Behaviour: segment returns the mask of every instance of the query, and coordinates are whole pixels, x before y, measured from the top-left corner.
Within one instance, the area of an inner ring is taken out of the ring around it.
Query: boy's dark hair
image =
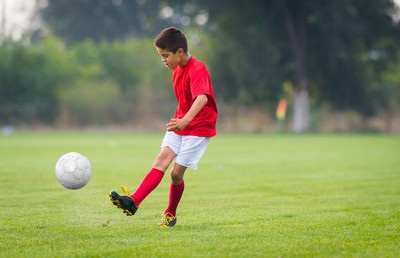
[[[172,52],[175,54],[178,49],[182,48],[186,54],[188,51],[188,47],[187,40],[183,32],[180,30],[174,27],[170,27],[165,29],[156,37],[156,38],[154,42],[155,46],[161,49],[167,50]]]

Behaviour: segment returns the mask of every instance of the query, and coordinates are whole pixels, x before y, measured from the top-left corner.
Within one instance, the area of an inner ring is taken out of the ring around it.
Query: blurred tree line
[[[183,29],[188,36],[191,53],[206,61],[209,66],[219,101],[232,105],[255,105],[272,114],[280,98],[287,98],[293,108],[294,130],[300,132],[310,130],[310,108],[316,109],[327,108],[332,112],[352,110],[364,116],[373,116],[379,114],[395,114],[400,102],[400,76],[399,72],[400,28],[398,7],[390,0],[344,0],[330,1],[308,0],[274,0],[256,1],[236,0],[204,1],[186,0],[63,0],[51,1],[37,0],[40,4],[36,13],[44,23],[23,40],[16,42],[10,39],[3,42],[0,48],[0,123],[39,122],[79,125],[92,124],[123,123],[127,121],[141,121],[153,112],[171,113],[174,107],[171,91],[166,85],[170,82],[170,75],[160,63],[152,42],[160,30],[168,26],[176,26]]]
[[[123,41],[107,42],[95,42],[91,40],[85,40],[67,49],[62,41],[54,37],[49,36],[37,43],[26,45],[20,43],[4,44],[0,50],[0,76],[1,80],[0,95],[0,116],[3,123],[40,123],[82,126],[93,124],[101,125],[111,123],[122,124],[128,120],[138,121],[150,111],[144,106],[154,103],[156,109],[171,98],[166,90],[162,90],[170,79],[167,72],[163,70],[154,54],[154,47],[151,40],[145,40],[131,39]],[[145,92],[152,92],[152,97],[145,97]]]

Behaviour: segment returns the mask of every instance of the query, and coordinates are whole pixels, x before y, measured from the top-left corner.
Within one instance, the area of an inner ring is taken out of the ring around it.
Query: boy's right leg
[[[122,185],[121,187],[124,191],[126,195],[119,195],[117,192],[113,191],[109,194],[111,200],[114,205],[123,210],[124,213],[128,216],[134,215],[138,208],[140,204],[147,196],[149,194],[158,186],[164,176],[164,172],[161,171],[153,167],[143,180],[139,187],[134,193],[130,195],[126,188]]]
[[[122,196],[113,191],[109,195],[112,202],[119,208],[121,208],[126,215],[129,216],[133,215],[142,201],[159,185],[164,175],[164,171],[165,171],[176,156],[174,152],[168,147],[163,147],[160,152],[155,161],[153,167],[150,171],[146,176],[136,191],[132,195],[128,196]]]
[[[142,201],[159,185],[167,169],[176,156],[176,154],[168,147],[163,147],[154,162],[153,167],[144,179],[141,184],[135,192],[135,193],[131,195],[138,207]]]
[[[135,192],[131,195],[130,195],[135,202],[138,207],[142,201],[159,185],[164,175],[164,172],[153,167],[143,180],[142,182]]]

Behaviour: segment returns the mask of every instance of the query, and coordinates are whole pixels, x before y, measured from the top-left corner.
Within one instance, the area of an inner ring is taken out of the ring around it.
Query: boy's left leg
[[[173,168],[171,172],[171,181],[169,197],[169,202],[164,214],[163,220],[160,224],[161,227],[167,227],[167,226],[171,227],[175,225],[176,221],[176,211],[184,191],[184,182],[183,177],[187,167],[175,163]]]
[[[186,167],[179,164],[175,163],[173,168],[171,172],[171,181],[169,199],[169,203],[167,208],[164,213],[165,214],[170,213],[174,216],[176,216],[176,210],[184,191],[184,174],[187,168]]]
[[[182,196],[184,189],[184,184],[183,177],[185,172],[188,167],[197,170],[197,164],[203,155],[210,141],[210,137],[183,136],[182,138],[180,150],[177,153],[174,166],[171,172],[171,181],[169,203],[167,208],[164,213],[164,217],[160,225],[162,227],[170,226],[171,227],[175,225],[176,221],[176,210]]]

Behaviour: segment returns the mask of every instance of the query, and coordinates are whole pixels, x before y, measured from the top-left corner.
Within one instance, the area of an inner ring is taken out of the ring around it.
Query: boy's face
[[[162,49],[157,47],[157,51],[161,57],[161,61],[165,64],[166,67],[172,70],[178,65],[180,65],[182,62],[182,57],[184,53],[184,52],[182,48],[180,48],[174,53],[168,50]]]

